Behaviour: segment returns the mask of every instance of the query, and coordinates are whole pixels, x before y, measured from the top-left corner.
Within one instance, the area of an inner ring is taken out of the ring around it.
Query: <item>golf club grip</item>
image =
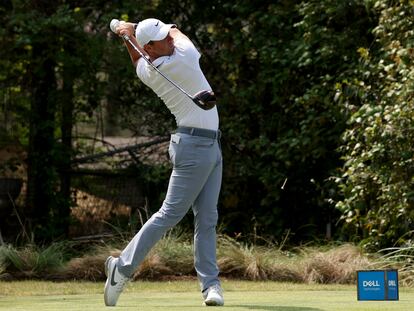
[[[117,19],[112,19],[110,23],[110,28],[112,32],[116,34],[116,28],[120,25],[120,21]]]

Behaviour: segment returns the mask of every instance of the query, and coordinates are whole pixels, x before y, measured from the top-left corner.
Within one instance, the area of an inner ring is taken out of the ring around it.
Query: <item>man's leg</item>
[[[217,162],[214,168],[200,193],[196,199],[193,206],[195,230],[194,235],[195,268],[200,282],[201,290],[205,290],[212,286],[220,283],[218,277],[219,272],[216,259],[216,228],[218,217],[217,204],[221,186],[222,176],[222,161],[220,149],[216,145]]]
[[[195,139],[194,137],[186,137],[189,135],[182,134],[178,145],[172,142],[170,148],[172,148],[172,158],[174,165],[169,184],[167,194],[161,209],[150,218],[130,242],[120,255],[118,265],[119,271],[126,276],[131,276],[136,269],[156,242],[160,240],[167,230],[173,227],[183,218],[203,187],[215,164],[211,158],[212,150],[204,150],[198,151],[189,143]],[[194,153],[200,153],[198,156]]]

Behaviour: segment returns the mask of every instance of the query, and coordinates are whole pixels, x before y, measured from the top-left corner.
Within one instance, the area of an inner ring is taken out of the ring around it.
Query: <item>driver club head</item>
[[[213,91],[204,90],[199,92],[194,95],[193,100],[199,107],[205,110],[209,110],[213,108],[216,104],[216,97]]]

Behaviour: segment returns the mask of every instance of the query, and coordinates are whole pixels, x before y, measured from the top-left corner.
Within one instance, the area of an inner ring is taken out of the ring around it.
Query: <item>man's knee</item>
[[[187,211],[183,209],[173,205],[169,205],[165,203],[164,203],[160,210],[155,214],[154,215],[158,222],[163,222],[170,226],[174,226],[175,225],[185,216]]]
[[[215,228],[217,224],[218,220],[218,213],[216,212],[211,212],[211,213],[200,215],[200,214],[196,216],[195,223],[196,227],[201,230],[210,230]]]

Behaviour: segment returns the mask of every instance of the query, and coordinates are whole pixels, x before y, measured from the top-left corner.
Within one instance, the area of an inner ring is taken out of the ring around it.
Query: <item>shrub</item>
[[[0,246],[0,268],[0,276],[3,278],[15,277],[16,278],[46,278],[53,273],[54,273],[63,267],[67,255],[66,246],[64,243],[55,243],[43,248],[31,244],[20,248],[14,248],[10,245]]]
[[[338,90],[344,109],[351,114],[347,131],[343,134],[344,144],[342,150],[345,163],[341,176],[337,181],[344,198],[335,204],[342,214],[344,232],[348,238],[358,241],[363,240],[363,244],[371,250],[376,250],[404,242],[412,236],[405,234],[413,229],[414,209],[414,149],[412,143],[414,139],[414,128],[411,123],[414,118],[414,107],[412,98],[414,79],[414,55],[412,44],[414,38],[412,12],[412,1],[399,1],[391,2],[382,0],[376,1],[371,10],[379,16],[379,21],[373,32],[377,38],[371,49],[362,47],[358,50],[361,60],[361,65],[358,71],[359,76],[352,81],[345,82],[346,87]],[[404,235],[404,239],[399,238]]]

